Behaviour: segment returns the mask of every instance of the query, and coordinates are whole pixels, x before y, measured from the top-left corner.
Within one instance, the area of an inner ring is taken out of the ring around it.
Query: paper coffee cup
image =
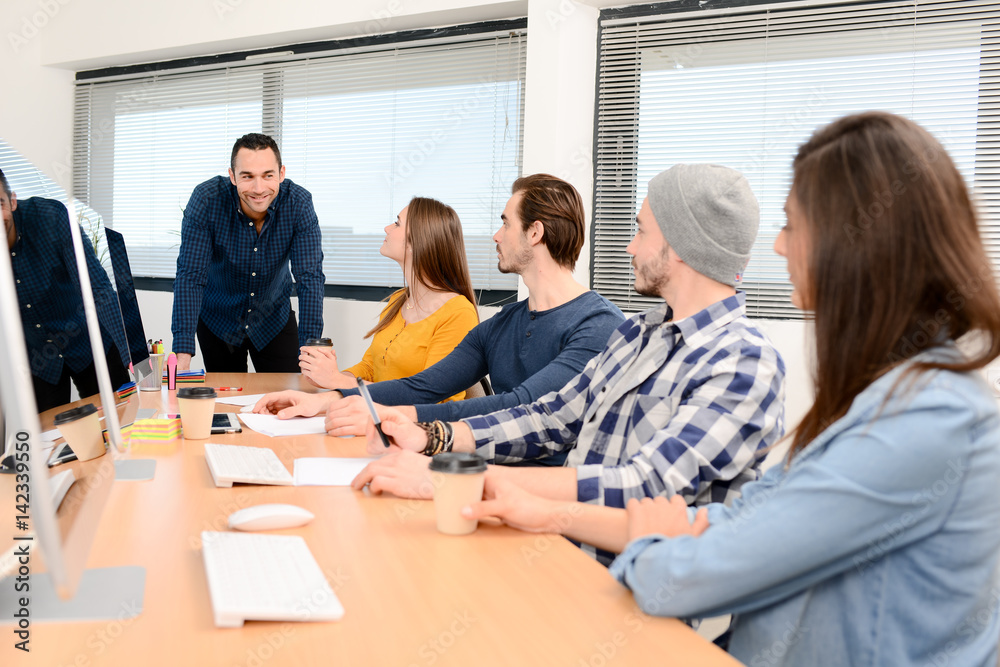
[[[215,389],[211,387],[191,387],[179,389],[176,393],[183,431],[183,439],[206,439],[210,437],[215,404],[217,395]]]
[[[477,454],[449,452],[435,455],[430,462],[430,470],[433,477],[434,499],[437,527],[439,532],[452,535],[463,535],[475,532],[478,520],[463,518],[460,513],[462,508],[482,499],[487,466],[485,460]]]
[[[103,455],[106,451],[96,407],[92,404],[88,404],[57,414],[54,419],[55,425],[74,453],[80,461],[87,461]]]

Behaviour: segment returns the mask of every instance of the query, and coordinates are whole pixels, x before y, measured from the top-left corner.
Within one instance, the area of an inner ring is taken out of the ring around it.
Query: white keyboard
[[[294,479],[272,450],[267,448],[213,444],[209,443],[204,446],[206,461],[217,487],[231,487],[234,482],[240,483],[278,485],[294,485]]]
[[[201,535],[206,574],[217,627],[241,627],[245,620],[280,621],[333,621],[342,618],[344,610],[325,578],[303,538],[296,536],[283,536],[249,533],[203,531]]]

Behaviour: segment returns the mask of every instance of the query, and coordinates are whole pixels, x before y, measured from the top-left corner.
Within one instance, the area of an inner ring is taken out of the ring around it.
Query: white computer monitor
[[[26,531],[15,542],[29,545],[30,561],[36,566],[44,561],[45,574],[30,573],[31,622],[113,619],[141,612],[146,569],[132,566],[84,570],[103,507],[115,478],[114,455],[123,452],[114,392],[111,387],[79,226],[70,220],[70,225],[83,301],[109,437],[113,444],[110,454],[89,465],[90,474],[79,481],[87,485],[87,491],[75,513],[73,524],[62,532],[51,495],[48,468],[40,437],[41,432],[10,259],[6,252],[0,252],[0,369],[0,395],[7,428],[13,435],[15,457],[22,453],[28,455],[14,464],[25,463],[29,479],[29,518]],[[0,581],[0,624],[15,623],[21,595],[9,581]]]

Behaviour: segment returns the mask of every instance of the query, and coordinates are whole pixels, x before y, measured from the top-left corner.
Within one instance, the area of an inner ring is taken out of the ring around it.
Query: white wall
[[[75,70],[179,58],[308,41],[524,16],[529,20],[524,139],[524,173],[546,171],[568,179],[580,189],[591,217],[593,185],[592,159],[598,7],[633,4],[614,0],[521,0],[510,2],[483,0],[353,0],[349,3],[294,0],[279,5],[263,0],[174,0],[168,3],[149,3],[130,0],[6,0],[0,22],[5,41],[0,48],[8,95],[17,96],[0,104],[0,136],[64,187],[71,188],[69,165],[73,112],[72,83]],[[326,334],[336,341],[340,358],[352,364],[366,349],[361,337],[378,316],[380,304],[327,299],[325,305]],[[786,411],[791,425],[808,407],[810,394],[803,349],[804,326],[798,323],[761,322],[783,355],[789,370]],[[139,299],[148,336],[170,341],[171,293],[139,292]],[[586,284],[589,249],[585,248],[576,274]],[[483,309],[484,319],[493,310]]]

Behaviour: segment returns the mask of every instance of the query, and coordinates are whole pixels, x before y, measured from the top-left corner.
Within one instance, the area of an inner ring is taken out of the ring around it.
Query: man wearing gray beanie
[[[722,166],[698,164],[694,165],[681,164],[659,174],[649,182],[647,200],[652,214],[666,241],[682,261],[699,274],[725,285],[736,286],[748,262],[759,225],[759,209],[757,201],[745,177],[737,171]]]
[[[692,506],[733,500],[743,484],[756,479],[763,452],[783,435],[784,364],[772,343],[745,318],[744,295],[734,289],[749,259],[759,222],[758,204],[744,176],[729,168],[712,165],[678,165],[652,178],[637,218],[638,231],[626,250],[633,258],[636,292],[663,298],[666,303],[630,317],[611,336],[605,350],[563,388],[529,404],[453,423],[451,441],[443,444],[454,451],[475,451],[492,463],[507,464],[570,450],[564,468],[532,469],[492,465],[486,477],[486,500],[466,509],[466,518],[494,516],[522,529],[563,534],[581,543],[583,549],[606,564],[625,546],[627,515],[607,508],[623,508],[630,499],[676,495]],[[370,482],[372,490],[408,496],[433,487],[429,480],[425,453],[435,451],[441,443],[428,442],[429,433],[390,408],[379,410],[383,429],[403,450],[371,463],[354,482],[356,488]],[[370,438],[369,446],[380,451],[384,447]]]

